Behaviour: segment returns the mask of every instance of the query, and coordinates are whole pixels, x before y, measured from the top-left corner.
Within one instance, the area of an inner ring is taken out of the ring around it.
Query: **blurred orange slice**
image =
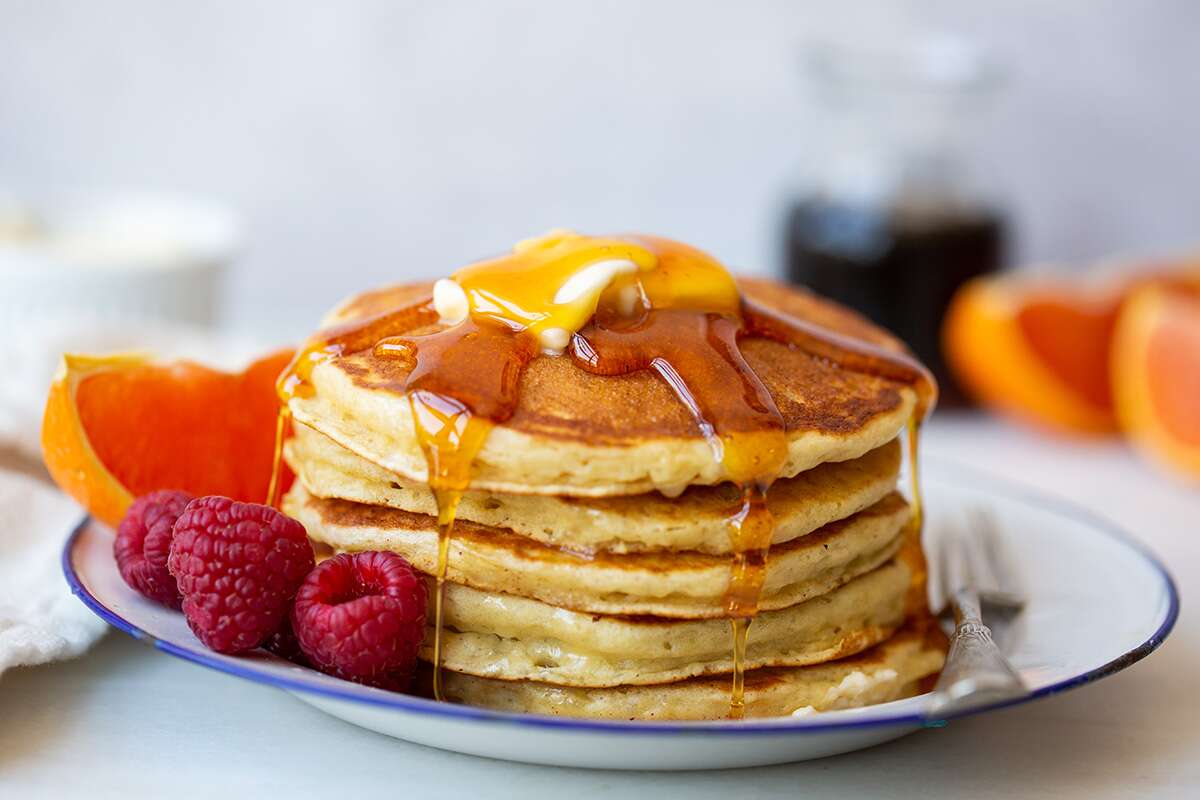
[[[1061,431],[1089,433],[1109,432],[1116,428],[1110,389],[1109,349],[1113,328],[1126,287],[1092,288],[1012,277],[993,277],[973,280],[958,291],[947,313],[942,332],[943,346],[947,361],[961,383],[982,404],[1026,421]]]
[[[1116,326],[1112,354],[1113,387],[1118,417],[1133,444],[1157,460],[1190,476],[1200,478],[1200,287],[1154,285],[1140,289],[1125,303]]]
[[[115,526],[135,497],[156,489],[181,489],[197,495],[220,494],[247,501],[264,502],[273,466],[275,422],[279,405],[273,384],[292,354],[286,350],[258,360],[241,373],[225,373],[191,362],[156,363],[141,355],[64,355],[50,390],[43,419],[42,440],[44,462],[57,484],[100,520]]]

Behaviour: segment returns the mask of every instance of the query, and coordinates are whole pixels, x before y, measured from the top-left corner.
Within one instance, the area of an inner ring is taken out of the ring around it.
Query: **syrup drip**
[[[572,341],[572,355],[582,368],[600,374],[613,375],[653,368],[690,412],[730,477],[742,490],[743,505],[730,516],[728,525],[733,555],[725,608],[732,625],[733,672],[730,699],[730,718],[740,718],[744,712],[744,676],[749,629],[758,609],[775,523],[765,502],[769,487],[782,467],[788,450],[783,422],[770,395],[738,351],[737,337],[750,333],[776,340],[852,371],[915,385],[918,396],[909,434],[910,474],[915,477],[919,422],[936,401],[936,385],[923,365],[907,355],[844,336],[747,302],[743,303],[741,320],[727,315],[651,310],[635,322],[624,321],[601,309],[593,323],[579,332]],[[921,543],[921,504],[918,481],[913,480],[914,512],[906,533],[903,554],[914,576],[908,609],[915,612],[924,605],[926,571]]]
[[[747,325],[758,335],[780,341],[817,357],[827,359],[850,371],[906,383],[913,386],[917,394],[916,406],[907,424],[907,453],[912,511],[899,556],[909,567],[912,578],[906,605],[907,615],[913,616],[926,612],[928,604],[926,591],[927,566],[921,542],[923,527],[923,503],[919,478],[919,450],[920,426],[937,402],[937,385],[928,369],[914,358],[903,352],[883,348],[861,340],[843,336],[800,319],[783,315],[747,301],[743,306]]]
[[[285,404],[293,398],[311,396],[313,389],[311,383],[312,370],[318,365],[344,355],[370,349],[383,338],[408,332],[435,324],[438,316],[426,297],[418,302],[374,316],[337,325],[323,332],[298,351],[277,382],[277,393]]]
[[[919,530],[923,524],[923,508],[918,468],[919,442],[920,427],[923,421],[915,417],[909,419],[907,427],[907,440],[910,483],[913,496],[912,501],[912,521]]]
[[[744,667],[750,624],[757,613],[775,522],[765,502],[768,489],[782,467],[788,451],[783,420],[768,390],[742,357],[736,341],[743,328],[740,319],[724,315],[672,309],[647,311],[640,319],[631,321],[603,313],[573,338],[571,354],[580,367],[595,374],[618,375],[651,368],[663,379],[689,411],[730,478],[742,489],[742,505],[729,516],[728,529],[733,557],[725,601],[727,615],[731,620],[733,639],[733,672],[730,700],[730,718],[740,718],[744,710]]]
[[[536,340],[505,327],[469,320],[455,327],[422,334],[410,332],[435,324],[437,317],[426,299],[415,304],[340,326],[324,333],[299,352],[276,385],[283,404],[279,419],[283,420],[290,398],[311,396],[311,371],[320,363],[369,349],[378,360],[398,359],[409,372],[399,389],[408,396],[415,434],[427,462],[428,482],[438,509],[438,555],[434,601],[434,693],[441,700],[440,673],[445,576],[458,504],[469,483],[472,462],[494,424],[509,419],[517,402],[517,387],[522,369],[537,352]],[[284,428],[281,421],[277,426],[276,462],[270,499],[277,500]]]
[[[276,391],[281,403],[277,417],[272,472],[265,503],[277,509],[280,505],[283,479],[283,443],[292,426],[290,400],[297,397],[308,397],[314,392],[311,383],[312,371],[318,364],[335,359],[343,354],[369,348],[382,336],[387,336],[391,332],[404,332],[432,324],[437,320],[427,298],[416,303],[376,315],[335,326],[323,332],[298,351],[277,380]]]
[[[783,314],[750,301],[743,301],[743,313],[747,328],[755,335],[776,340],[818,358],[824,359],[849,371],[913,385],[917,393],[917,403],[912,417],[922,421],[937,402],[937,385],[927,367],[906,353],[888,349],[823,328],[805,320]]]
[[[898,556],[908,565],[911,575],[910,587],[905,606],[907,616],[912,617],[928,612],[927,581],[928,570],[922,543],[924,513],[919,474],[919,441],[922,421],[915,416],[909,419],[907,430],[907,454],[912,510],[905,532],[905,540]]]
[[[437,505],[438,555],[435,576],[433,666],[433,688],[435,699],[442,700],[441,671],[445,585],[451,540],[459,501],[469,484],[472,465],[494,424],[510,418],[516,406],[518,381],[524,366],[537,352],[536,339],[504,327],[468,320],[454,327],[419,336],[393,336],[378,341],[372,350],[377,358],[398,358],[411,369],[403,388],[409,399],[415,432],[428,466],[428,483]]]
[[[775,528],[775,521],[766,503],[768,485],[764,482],[755,481],[743,488],[743,504],[727,523],[733,551],[733,559],[729,583],[726,594],[726,614],[731,620],[733,639],[733,672],[730,699],[730,718],[740,719],[744,712],[744,677],[749,628],[758,611],[758,605],[766,575],[769,551]]]
[[[428,483],[434,495],[437,508],[438,554],[435,574],[434,619],[434,663],[433,686],[435,699],[442,699],[440,666],[441,662],[442,626],[446,576],[450,544],[458,505],[470,479],[470,467],[492,426],[487,419],[476,416],[458,401],[424,390],[415,390],[408,395],[418,441],[428,464]]]
[[[272,467],[272,471],[265,502],[269,506],[279,509],[281,500],[283,476],[283,444],[291,426],[291,414],[290,407],[286,404],[281,404],[277,415]]]
[[[743,719],[745,704],[744,699],[745,671],[737,666],[745,664],[749,628],[752,621],[752,617],[730,617],[731,628],[733,658],[735,666],[731,685],[729,719]]]

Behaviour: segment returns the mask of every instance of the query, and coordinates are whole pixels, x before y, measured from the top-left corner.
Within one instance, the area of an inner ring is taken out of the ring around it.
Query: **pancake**
[[[473,464],[471,487],[504,493],[589,496],[640,494],[654,489],[673,496],[693,484],[714,485],[730,477],[689,412],[661,379],[646,370],[616,377],[588,374],[566,357],[533,358],[521,375],[516,409],[512,417],[491,431]],[[741,341],[740,351],[775,401],[786,427],[789,448],[780,476],[788,478],[824,462],[855,459],[895,438],[914,411],[916,395],[908,385],[854,372],[774,340],[749,337]],[[409,368],[402,359],[379,358],[369,349],[319,363],[311,372],[312,395],[289,400],[293,418],[323,433],[361,457],[411,481],[425,483],[429,477],[403,390]],[[769,307],[823,324],[831,330],[901,350],[900,343],[855,315],[797,289],[765,281],[743,281],[745,295]],[[431,291],[427,283],[376,291],[343,305],[327,322],[344,322],[421,299]]]
[[[733,484],[714,487],[692,487],[673,500],[657,493],[611,498],[568,498],[537,495],[506,495],[477,491],[465,492],[458,506],[457,518],[504,529],[550,545],[586,551],[625,553],[664,550],[727,554],[731,549],[728,527],[729,513],[741,500]],[[893,490],[900,468],[900,445],[893,441],[855,460],[824,464],[787,480],[776,481],[768,495],[768,506],[775,520],[773,544],[782,544],[873,505]],[[313,429],[300,425],[286,447],[287,461],[311,495],[389,507],[429,515],[436,514],[435,499],[427,486],[407,481],[356,455]]]
[[[472,589],[461,585],[447,585],[442,654],[443,668],[484,677],[531,680],[562,685],[601,687],[663,683],[701,675],[729,673],[733,669],[727,621],[719,619],[682,621],[647,617],[601,616],[563,610],[534,600]],[[885,639],[902,623],[910,572],[895,560],[826,594],[787,608],[758,615],[750,631],[746,668],[808,665],[852,655]],[[432,629],[420,657],[432,661]]]
[[[745,717],[800,715],[886,702],[918,694],[924,681],[941,669],[945,651],[944,638],[935,627],[910,624],[886,641],[857,655],[812,666],[756,669],[745,673]],[[699,677],[675,683],[604,688],[567,687],[532,681],[505,681],[443,670],[442,679],[448,700],[502,711],[600,719],[643,720],[724,720],[729,714],[729,679],[716,677]]]
[[[729,558],[695,552],[612,554],[584,554],[549,546],[500,528],[460,520],[456,525],[449,552],[447,580],[485,590],[531,597],[556,606],[602,614],[646,614],[676,618],[715,618],[725,616],[724,596],[730,580]],[[876,504],[844,520],[835,521],[814,532],[772,548],[759,605],[762,610],[784,608],[824,593],[888,561],[899,549],[910,510],[903,498],[895,491]],[[312,539],[341,551],[388,550],[402,554],[414,567],[430,575],[436,571],[437,551],[436,519],[428,515],[341,500],[315,498],[298,481],[283,501],[283,511],[303,523]]]

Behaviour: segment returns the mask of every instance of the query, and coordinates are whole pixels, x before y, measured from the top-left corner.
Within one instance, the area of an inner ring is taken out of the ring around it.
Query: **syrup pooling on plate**
[[[567,350],[578,367],[597,374],[619,375],[647,369],[656,373],[689,411],[729,479],[741,487],[742,503],[730,512],[728,527],[733,555],[725,609],[731,621],[734,670],[729,713],[742,716],[745,655],[750,624],[757,611],[775,525],[765,498],[787,459],[787,432],[772,397],[742,356],[737,342],[746,335],[770,337],[843,368],[917,386],[919,418],[932,406],[935,390],[923,367],[906,356],[743,302],[731,276],[716,260],[686,245],[647,236],[595,238],[559,231],[517,245],[510,254],[471,265],[436,283],[431,299],[339,326],[322,334],[300,351],[279,382],[282,409],[277,438],[284,436],[288,401],[312,394],[311,371],[325,361],[368,350],[378,359],[397,359],[408,375],[394,387],[408,397],[416,436],[428,465],[428,482],[438,505],[438,595],[435,599],[434,692],[440,697],[441,598],[458,502],[470,482],[472,466],[492,427],[509,419],[516,408],[521,371],[540,351],[554,356]],[[910,437],[910,458],[915,466],[916,427]],[[912,535],[920,536],[917,514]]]

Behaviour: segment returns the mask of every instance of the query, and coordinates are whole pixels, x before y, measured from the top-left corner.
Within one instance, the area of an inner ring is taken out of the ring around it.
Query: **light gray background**
[[[202,194],[231,204],[245,219],[251,246],[230,280],[226,321],[298,336],[339,296],[374,283],[438,274],[551,226],[570,226],[589,231],[643,229],[694,241],[742,270],[776,270],[782,202],[804,166],[813,113],[804,106],[797,64],[799,45],[813,35],[939,29],[975,35],[1012,64],[1012,82],[978,143],[977,158],[1011,200],[1018,228],[1018,259],[1077,262],[1124,253],[1168,250],[1196,244],[1200,179],[1200,4],[1186,0],[1147,2],[723,2],[338,2],[0,2],[0,184],[20,191],[52,185],[144,186]]]

